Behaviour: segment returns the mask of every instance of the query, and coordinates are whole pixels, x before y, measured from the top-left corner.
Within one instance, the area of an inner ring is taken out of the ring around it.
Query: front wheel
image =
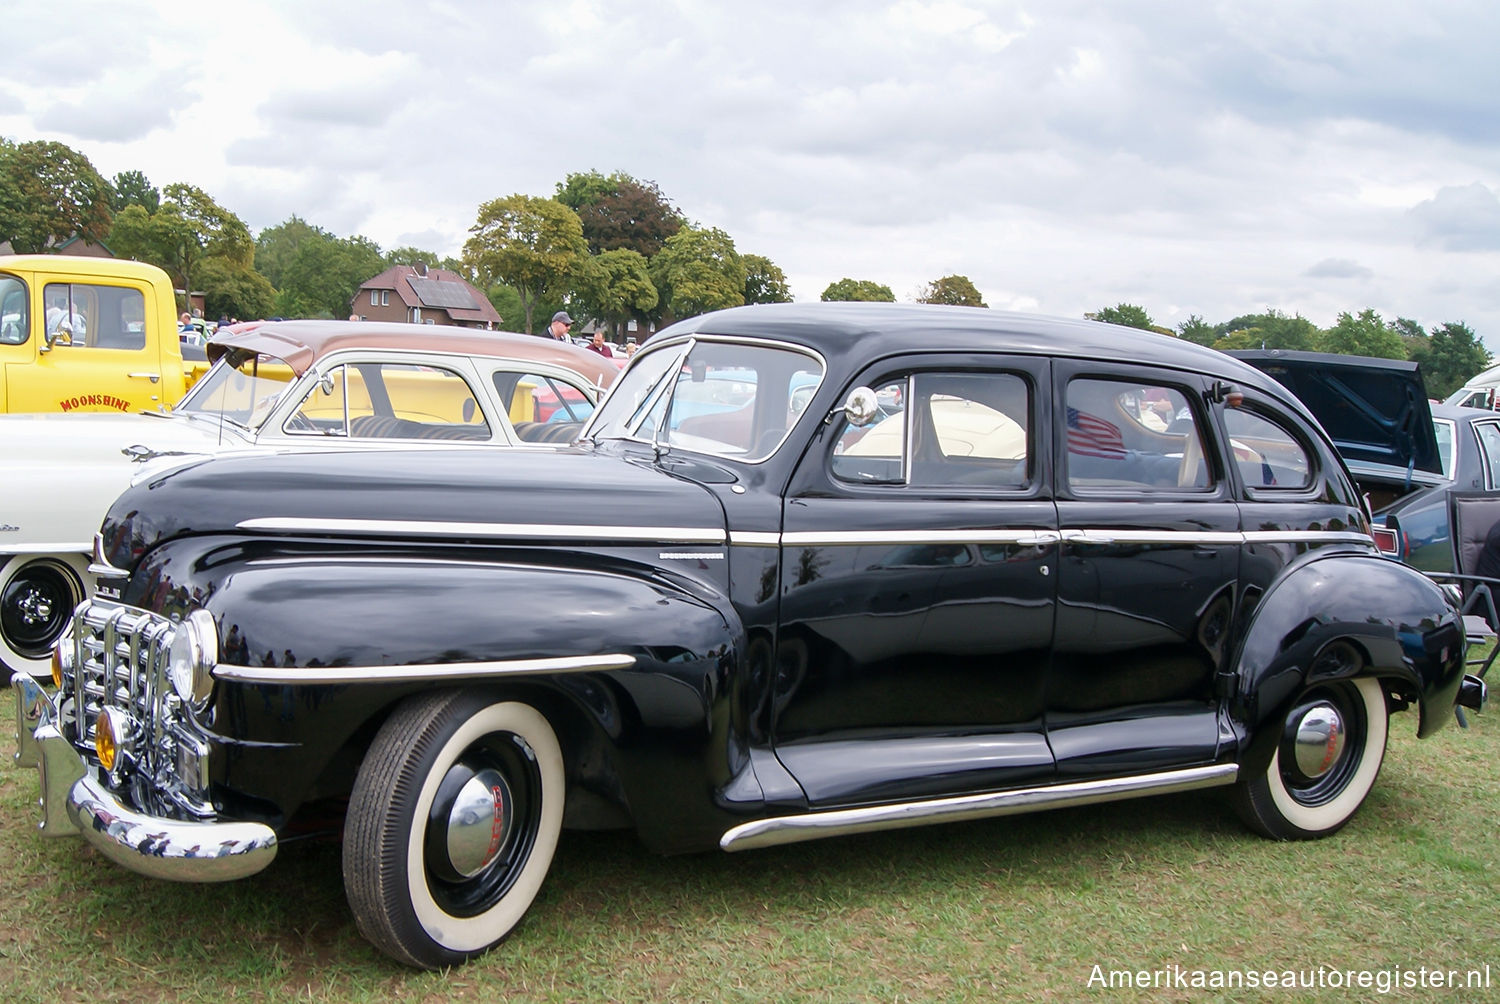
[[[545,718],[529,705],[456,691],[417,697],[400,706],[381,728],[361,767],[351,794],[343,841],[343,871],[347,898],[362,934],[380,950],[403,963],[424,969],[455,965],[494,946],[511,932],[533,901],[550,866],[561,827],[565,781],[560,745]]]
[[[1313,839],[1334,833],[1347,823],[1372,789],[1382,763],[1387,740],[1389,715],[1384,690],[1379,681],[1371,678],[1327,682],[1310,687],[1297,698],[1283,720],[1276,750],[1266,768],[1242,779],[1236,789],[1236,807],[1245,822],[1255,830],[1274,839]]]

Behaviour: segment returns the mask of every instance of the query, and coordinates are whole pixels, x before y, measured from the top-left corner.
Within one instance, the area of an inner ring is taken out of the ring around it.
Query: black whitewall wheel
[[[1388,736],[1389,715],[1383,686],[1373,677],[1320,683],[1303,691],[1282,720],[1276,748],[1267,767],[1241,780],[1236,792],[1236,806],[1246,823],[1263,834],[1278,839],[1311,839],[1334,833],[1350,820],[1371,790],[1380,770]]]
[[[87,572],[87,560],[81,555],[21,555],[8,558],[0,557],[0,661],[8,670],[25,672],[39,679],[51,679],[51,647],[66,628],[73,610],[85,597],[85,591],[92,586],[93,578]]]
[[[511,932],[534,900],[551,863],[561,826],[565,779],[560,747],[546,719],[529,705],[473,693],[449,692],[412,699],[397,710],[382,728],[365,759],[352,792],[343,842],[343,868],[347,895],[361,932],[378,948],[405,964],[434,969],[459,963],[494,946]]]

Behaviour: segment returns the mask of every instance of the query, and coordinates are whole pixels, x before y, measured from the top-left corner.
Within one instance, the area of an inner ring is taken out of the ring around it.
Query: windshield
[[[823,377],[823,364],[810,354],[787,347],[758,343],[701,339],[689,343],[646,352],[637,357],[615,385],[586,434],[595,439],[623,438],[641,440],[727,458],[758,462],[775,451],[812,397]]]
[[[258,427],[274,409],[276,404],[297,379],[292,367],[276,357],[242,352],[232,352],[221,358],[174,408],[174,412],[220,418],[250,429]]]

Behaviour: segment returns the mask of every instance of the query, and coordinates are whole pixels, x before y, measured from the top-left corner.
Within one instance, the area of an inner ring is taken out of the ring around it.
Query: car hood
[[[113,566],[127,571],[154,546],[180,535],[226,532],[330,538],[420,539],[464,543],[549,543],[584,540],[627,543],[723,543],[726,519],[718,500],[701,485],[641,462],[581,449],[554,451],[461,450],[291,453],[188,462],[176,470],[137,480],[114,502],[103,522],[105,556]]]
[[[4,443],[5,476],[0,479],[0,522],[9,527],[1,544],[13,548],[38,548],[46,546],[86,551],[107,506],[133,478],[163,457],[198,456],[246,446],[245,438],[236,435],[221,443],[216,426],[175,417],[134,414],[87,413],[83,414],[21,414],[0,416],[0,442]]]
[[[1228,353],[1269,374],[1295,394],[1319,421],[1353,472],[1429,482],[1444,479],[1427,393],[1416,362],[1320,353],[1273,350],[1243,350]]]

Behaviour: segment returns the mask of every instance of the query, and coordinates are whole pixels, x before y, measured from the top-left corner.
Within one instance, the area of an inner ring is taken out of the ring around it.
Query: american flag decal
[[[1104,420],[1069,406],[1066,411],[1068,451],[1073,454],[1110,459],[1123,459],[1126,453],[1121,433],[1118,427]]]

